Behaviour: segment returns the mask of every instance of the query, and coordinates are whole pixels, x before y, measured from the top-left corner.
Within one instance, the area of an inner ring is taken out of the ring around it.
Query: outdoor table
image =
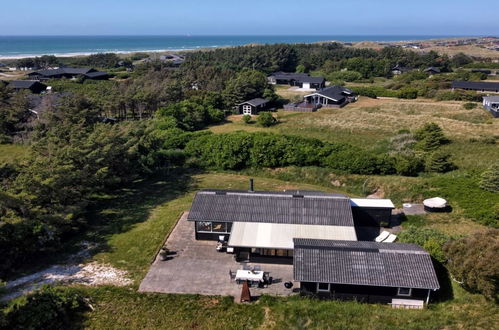
[[[262,271],[241,270],[240,270],[237,270],[235,279],[238,283],[242,281],[258,282],[263,282],[264,272]]]

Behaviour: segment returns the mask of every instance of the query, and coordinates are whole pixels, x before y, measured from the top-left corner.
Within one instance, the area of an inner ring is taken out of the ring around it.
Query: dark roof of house
[[[268,103],[268,100],[261,98],[254,98],[256,99],[249,100],[239,104],[239,105],[248,104],[253,105],[251,106],[257,107],[264,104]]]
[[[396,65],[393,69],[392,67],[392,71],[395,71],[408,72],[414,69],[411,68],[398,65]]]
[[[106,72],[94,71],[96,72],[90,72],[85,74],[86,77],[90,78],[107,77],[108,75],[108,73]]]
[[[295,73],[279,72],[275,72],[269,77],[274,77],[274,79],[283,80],[294,80],[299,82],[312,83],[324,83],[325,79],[322,77],[312,77],[308,75],[310,74],[304,73]]]
[[[66,74],[73,75],[84,75],[89,77],[93,77],[90,75],[99,73],[98,71],[92,68],[76,68],[66,67],[62,67],[57,69],[39,70],[29,74],[32,75],[40,75],[46,77],[50,77],[62,75]],[[104,72],[100,72],[100,76],[104,75],[108,74]]]
[[[487,90],[494,91],[499,90],[499,83],[497,82],[488,82],[462,81],[456,81],[452,82],[452,88],[474,89],[477,90]]]
[[[418,288],[435,290],[440,288],[430,255],[417,245],[402,243],[383,243],[359,241],[343,241],[308,239],[298,239],[294,238],[294,277],[296,281],[372,286]]]
[[[340,100],[344,99],[345,95],[352,95],[355,93],[351,90],[340,86],[329,86],[331,87],[322,88],[311,94],[318,94],[325,97],[333,99],[337,101],[342,101]]]
[[[305,73],[296,73],[280,72],[276,72],[274,73],[270,76],[276,78],[274,79],[285,80],[292,80],[290,79],[298,80],[300,79],[309,77],[309,74]]]
[[[424,70],[424,72],[429,72],[431,71],[436,73],[440,73],[442,71],[439,68],[435,67],[431,66],[433,67],[429,67]]]
[[[259,192],[220,190],[205,190],[197,193],[188,216],[188,220],[193,221],[245,222],[302,224],[315,225],[353,226],[353,217],[349,198],[343,195],[309,193],[305,191]]]
[[[480,73],[491,74],[492,72],[491,70],[485,69],[472,69],[471,72],[476,73]]]
[[[9,83],[9,87],[17,89],[30,89],[34,86],[39,84],[46,87],[46,86],[40,83],[39,81],[35,80],[14,80]]]

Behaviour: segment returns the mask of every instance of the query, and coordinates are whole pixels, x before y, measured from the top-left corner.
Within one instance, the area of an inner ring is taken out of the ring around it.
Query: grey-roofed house
[[[423,304],[429,302],[430,293],[439,289],[440,287],[430,254],[415,244],[395,243],[385,243],[294,238],[294,280],[300,282],[300,290],[303,295],[313,296],[331,299],[352,300],[400,305],[407,307],[422,308]]]
[[[306,89],[319,89],[325,87],[325,79],[322,77],[312,77],[306,73],[294,73],[280,72],[276,72],[271,75],[268,78],[269,83],[274,84],[283,84],[293,86],[295,86]]]
[[[499,117],[499,96],[485,96],[487,97],[483,97],[483,104],[484,108],[488,110],[495,118]]]
[[[268,104],[268,100],[261,98],[256,98],[244,102],[237,105],[237,108],[240,114],[256,115],[259,112],[267,109]]]
[[[8,86],[9,87],[16,90],[28,90],[32,92],[33,93],[38,94],[46,90],[47,86],[43,84],[36,80],[14,80],[9,83]]]
[[[453,91],[455,89],[472,90],[484,92],[494,92],[499,93],[499,84],[498,82],[494,82],[478,81],[480,82],[472,81],[453,81],[451,87]]]
[[[397,64],[396,66],[392,68],[392,74],[397,75],[403,74],[404,73],[409,72],[413,70],[412,68],[402,66]]]
[[[355,101],[357,98],[356,94],[352,90],[339,86],[332,86],[320,89],[310,94],[304,96],[305,103],[311,104],[322,107],[333,108],[337,108],[342,107],[351,102]]]
[[[188,220],[194,222],[195,230],[195,238],[199,240],[220,240],[221,235],[230,247],[234,249],[236,254],[245,255],[249,258],[274,257],[293,257],[293,238],[308,238],[346,240],[357,240],[356,229],[354,225],[353,208],[351,199],[344,195],[310,191],[284,191],[280,192],[223,190],[202,190],[197,193],[188,216]]]
[[[79,76],[82,76],[88,79],[99,80],[104,80],[109,78],[109,74],[105,72],[101,72],[96,70],[92,68],[80,68],[62,67],[60,68],[35,71],[28,74],[29,78],[40,80],[56,79],[63,78],[75,78]]]
[[[441,70],[439,68],[431,66],[431,67],[426,68],[424,71],[426,73],[433,74],[437,74],[441,73]]]

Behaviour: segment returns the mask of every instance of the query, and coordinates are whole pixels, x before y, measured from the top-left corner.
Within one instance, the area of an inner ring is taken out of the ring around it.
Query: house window
[[[243,114],[247,114],[251,115],[251,106],[249,105],[243,105]]]
[[[401,296],[411,296],[412,290],[411,288],[398,288],[398,295]]]
[[[225,233],[227,232],[226,227],[226,223],[222,222],[213,222],[212,224],[212,228],[213,232],[221,233]]]
[[[197,231],[200,232],[211,232],[212,230],[212,223],[210,222],[197,222]]]
[[[317,292],[330,292],[330,283],[317,283]]]
[[[201,222],[196,222],[196,228],[197,232],[208,233],[230,233],[232,225],[231,223],[218,222],[200,221]]]

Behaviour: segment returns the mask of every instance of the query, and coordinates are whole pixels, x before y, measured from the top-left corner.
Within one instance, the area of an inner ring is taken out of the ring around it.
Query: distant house
[[[471,90],[483,92],[494,92],[499,93],[499,83],[497,82],[488,82],[462,81],[454,81],[451,86],[452,90],[457,89],[467,90]]]
[[[286,85],[295,86],[306,89],[319,89],[325,87],[325,79],[322,77],[312,77],[305,73],[296,73],[277,72],[268,77],[269,84],[284,84]]]
[[[63,78],[75,78],[79,76],[82,76],[88,79],[99,80],[105,80],[109,78],[109,74],[105,72],[101,72],[96,70],[92,68],[77,68],[61,67],[63,68],[53,69],[41,70],[33,72],[28,74],[29,77],[33,79],[40,80],[56,79]]]
[[[431,67],[426,68],[424,71],[426,73],[433,74],[437,74],[441,73],[441,70],[439,68],[431,66]]]
[[[29,90],[33,93],[38,94],[46,90],[47,86],[43,84],[36,80],[15,80],[10,82],[8,86],[13,89],[18,90]]]
[[[268,104],[268,100],[260,98],[256,98],[239,104],[237,106],[238,109],[240,114],[256,115],[259,112],[267,109]]]
[[[485,96],[487,97],[483,97],[483,104],[484,108],[488,110],[495,118],[499,117],[499,96]]]
[[[304,96],[304,101],[310,104],[319,105],[322,107],[328,107],[335,108],[342,107],[347,104],[356,100],[356,94],[352,90],[339,86],[332,86],[320,89],[310,94]]]
[[[408,72],[412,71],[414,69],[407,67],[401,66],[397,64],[396,66],[392,68],[392,74],[397,75],[399,75]]]
[[[493,72],[491,70],[483,69],[472,69],[471,72],[474,73],[481,73],[489,75]]]
[[[347,241],[294,238],[294,279],[300,282],[300,289],[302,294],[324,298],[386,303],[411,308],[422,308],[425,302],[429,303],[430,293],[439,289],[440,287],[430,254],[415,244],[393,243],[383,243],[360,241]]]
[[[352,91],[346,88],[339,86],[332,86],[320,89],[310,94],[304,96],[304,101],[296,103],[291,103],[284,105],[284,111],[303,112],[313,112],[322,107],[331,108],[339,108],[344,106],[349,103],[357,100],[356,94]]]
[[[173,64],[175,66],[179,66],[184,63],[185,59],[183,56],[176,54],[167,54],[169,55],[164,55],[160,56],[159,60],[163,62],[169,62]]]

